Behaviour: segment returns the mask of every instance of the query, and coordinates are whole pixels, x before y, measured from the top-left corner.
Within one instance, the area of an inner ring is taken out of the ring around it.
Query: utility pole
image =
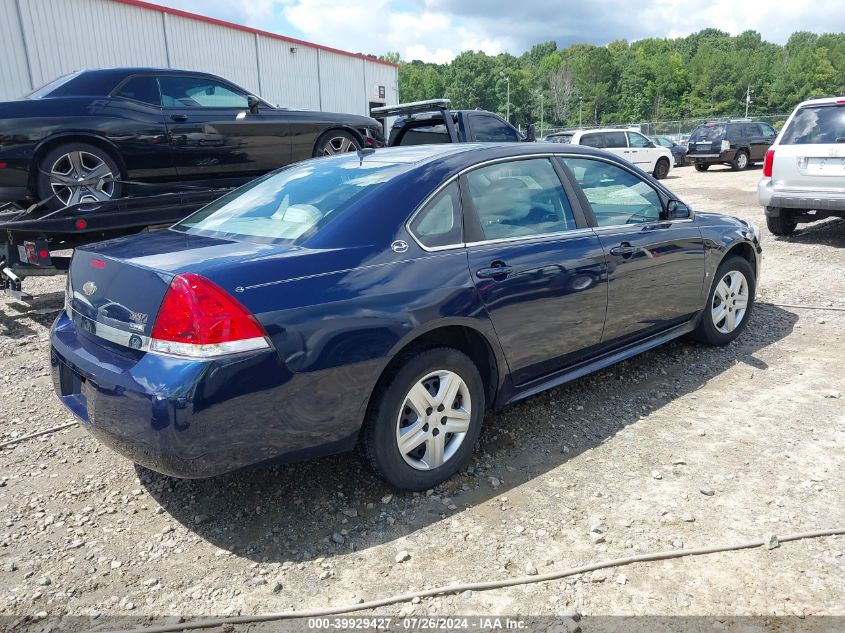
[[[544,117],[544,96],[542,90],[538,90],[538,95],[540,99],[540,106],[541,110],[540,115],[540,133],[539,137],[541,138],[543,137]]]
[[[507,102],[506,119],[509,123],[510,105],[510,81],[509,76],[505,75],[504,72],[500,72],[500,77],[505,79],[507,83]]]
[[[751,96],[752,93],[750,84],[749,86],[748,84],[746,95],[745,116],[745,118],[748,118],[749,105],[752,103]]]
[[[582,128],[582,108],[583,98],[579,96],[579,129]]]

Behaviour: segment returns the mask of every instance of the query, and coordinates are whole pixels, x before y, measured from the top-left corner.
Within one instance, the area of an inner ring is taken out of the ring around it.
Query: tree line
[[[845,33],[821,34],[794,32],[784,46],[764,41],[759,33],[750,30],[734,36],[716,29],[706,29],[682,38],[652,38],[632,42],[617,39],[606,46],[575,44],[560,50],[554,41],[538,44],[520,56],[504,53],[493,56],[474,51],[463,52],[447,65],[401,60],[395,52],[383,57],[399,63],[399,97],[402,102],[447,97],[457,109],[483,108],[506,116],[510,91],[510,121],[520,126],[539,122],[542,107],[545,126],[561,126],[670,120],[698,117],[734,116],[745,112],[746,94],[750,91],[749,115],[790,112],[798,102],[811,97],[845,94]]]

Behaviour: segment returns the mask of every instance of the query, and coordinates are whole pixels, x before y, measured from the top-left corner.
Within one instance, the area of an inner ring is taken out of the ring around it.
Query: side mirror
[[[656,146],[656,144],[654,142],[650,141],[649,142],[647,147],[651,148],[655,148]]]
[[[691,216],[691,212],[690,208],[680,201],[673,199],[668,202],[667,207],[667,219],[672,220],[689,219]]]
[[[526,129],[525,138],[525,142],[532,142],[536,141],[535,128],[535,124],[529,124]]]
[[[260,99],[253,95],[248,95],[247,100],[248,106],[250,113],[255,114],[258,112],[259,107],[261,103]]]

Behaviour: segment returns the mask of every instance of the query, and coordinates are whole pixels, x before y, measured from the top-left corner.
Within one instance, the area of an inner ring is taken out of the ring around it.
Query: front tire
[[[660,158],[657,162],[654,169],[653,174],[654,177],[659,180],[666,178],[668,174],[670,169],[670,165],[668,159],[664,158]]]
[[[753,268],[747,260],[739,256],[731,255],[721,262],[713,279],[704,310],[700,317],[699,324],[692,334],[693,338],[703,343],[714,346],[726,345],[737,338],[747,326],[754,304],[756,288],[756,281]]]
[[[36,176],[36,192],[40,201],[50,198],[44,205],[52,211],[84,202],[100,202],[122,197],[123,193],[123,185],[119,182],[121,174],[117,163],[108,152],[93,144],[72,142],[60,145],[46,153],[37,164],[38,172]]]
[[[710,166],[709,164],[705,163],[696,162],[695,165],[695,169],[700,172],[704,172],[708,170]]]
[[[766,222],[768,230],[775,235],[782,236],[790,235],[797,229],[797,223],[791,219],[787,211],[781,211],[779,216],[766,216]]]
[[[315,146],[313,154],[314,157],[329,156],[346,153],[359,151],[362,147],[353,134],[342,130],[330,130],[322,135],[318,140]]]
[[[468,356],[452,348],[438,347],[409,355],[399,361],[397,370],[375,395],[363,431],[363,451],[372,468],[390,484],[398,488],[417,491],[429,489],[448,479],[463,466],[471,454],[479,436],[485,409],[485,393],[482,379],[476,366]]]

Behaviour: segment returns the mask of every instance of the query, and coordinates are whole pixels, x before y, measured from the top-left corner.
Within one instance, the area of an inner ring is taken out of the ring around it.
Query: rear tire
[[[373,469],[390,484],[398,488],[417,491],[429,489],[448,479],[463,466],[471,454],[478,439],[485,410],[485,394],[483,382],[478,369],[469,357],[454,348],[438,347],[407,355],[396,364],[398,368],[374,395],[362,435],[362,446],[365,457]]]
[[[670,164],[667,158],[660,158],[657,162],[654,169],[653,174],[654,177],[659,180],[666,178],[669,172],[670,168]]]
[[[741,171],[747,169],[749,165],[749,156],[744,150],[740,150],[742,151],[737,152],[734,158],[730,163],[732,170],[737,171]]]
[[[709,164],[705,163],[696,162],[695,165],[695,169],[700,172],[704,172],[708,170],[710,166]]]
[[[779,216],[766,216],[766,222],[768,230],[775,235],[784,236],[792,234],[797,229],[797,223],[789,217],[789,211],[781,211]]]
[[[700,342],[713,346],[725,345],[736,339],[747,326],[754,305],[756,288],[756,280],[752,266],[745,258],[735,255],[730,255],[721,262],[714,277],[703,312],[700,316],[698,327],[692,332],[692,337]]]
[[[53,211],[82,202],[95,202],[123,197],[123,185],[119,182],[113,182],[112,179],[121,179],[121,174],[118,164],[108,152],[97,146],[88,143],[72,142],[59,145],[45,154],[37,164],[36,191],[39,200],[51,199],[43,205]],[[98,180],[94,184],[83,186],[73,186],[73,182],[79,179]]]

